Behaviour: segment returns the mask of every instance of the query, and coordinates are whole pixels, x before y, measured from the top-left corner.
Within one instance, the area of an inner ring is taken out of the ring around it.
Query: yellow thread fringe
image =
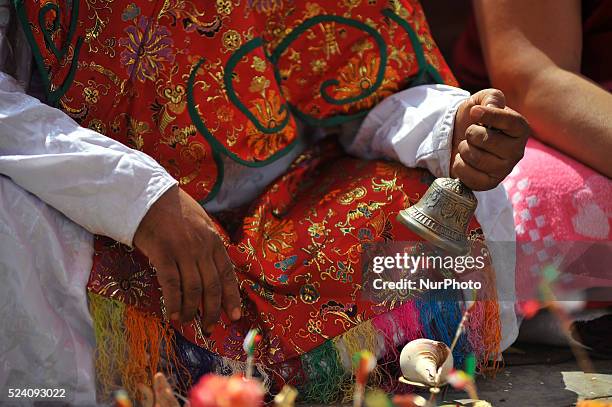
[[[95,363],[97,375],[100,401],[106,401],[110,400],[112,392],[122,388],[126,390],[133,400],[138,399],[137,385],[141,383],[151,387],[153,375],[159,371],[164,371],[168,376],[172,375],[172,367],[183,369],[174,351],[174,338],[172,329],[158,318],[147,315],[131,307],[114,300],[103,297],[89,292],[89,299],[90,311],[93,319],[96,339],[96,354]]]
[[[125,356],[127,353],[127,346],[124,333],[123,324],[124,304],[117,301],[110,300],[95,294],[89,293],[89,307],[92,318],[96,341],[95,367],[96,371],[98,390],[100,401],[108,401],[112,392],[122,388],[120,383],[121,377],[120,373],[124,368]]]
[[[364,350],[368,350],[378,357],[383,356],[379,354],[385,346],[380,342],[384,339],[379,334],[377,329],[373,326],[370,319],[354,327],[343,334],[333,339],[332,342],[340,360],[346,368],[346,361],[353,371],[352,358],[355,353]],[[347,376],[340,385],[339,391],[342,403],[348,403],[353,399],[354,381],[351,376]],[[377,364],[376,368],[370,373],[368,383],[368,388],[380,386],[384,379],[383,369]]]

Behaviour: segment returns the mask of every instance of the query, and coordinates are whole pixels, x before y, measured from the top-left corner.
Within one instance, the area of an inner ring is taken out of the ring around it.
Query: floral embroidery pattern
[[[282,146],[295,137],[295,130],[293,126],[286,126],[284,130],[279,132],[268,134],[263,134],[250,122],[246,130],[248,147],[252,150],[253,156],[256,160],[264,160],[272,154],[280,150]],[[268,128],[273,128],[283,121],[288,113],[287,111],[281,112],[281,98],[275,91],[269,91],[266,99],[258,99],[253,102],[253,106],[251,110],[258,121]]]
[[[255,10],[260,13],[264,13],[269,15],[269,14],[279,10],[283,7],[283,0],[247,0],[247,7]]]
[[[358,55],[351,59],[339,73],[338,78],[339,84],[335,91],[336,97],[340,99],[358,96],[365,90],[372,88],[378,71],[380,67],[380,58],[369,53]],[[367,109],[398,90],[400,80],[399,76],[394,68],[388,66],[382,84],[373,94],[352,104],[344,105],[344,111],[351,111]]]
[[[159,72],[165,69],[165,64],[174,62],[173,42],[170,31],[166,27],[158,25],[153,22],[153,28],[149,27],[150,22],[148,18],[141,15],[138,19],[138,24],[134,26],[128,26],[125,30],[127,37],[119,40],[119,44],[126,49],[121,54],[121,62],[128,70],[129,75],[136,77],[139,81],[143,82],[147,79],[153,81],[157,79]]]
[[[245,232],[257,241],[264,258],[270,261],[283,259],[283,255],[288,253],[293,249],[293,245],[297,239],[294,228],[293,220],[279,220],[260,211],[253,216],[245,219]]]

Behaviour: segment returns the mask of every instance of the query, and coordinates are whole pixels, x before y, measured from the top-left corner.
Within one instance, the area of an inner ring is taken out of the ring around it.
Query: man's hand
[[[505,106],[505,97],[501,91],[494,89],[485,89],[473,95],[460,106],[456,114],[454,131],[450,173],[452,177],[458,178],[470,188],[477,191],[493,189],[508,175],[523,156],[525,147],[530,131],[529,125],[522,116],[513,110]]]
[[[203,305],[203,321],[206,332],[210,333],[219,320],[222,306],[232,321],[241,318],[239,290],[233,266],[210,218],[198,203],[178,187],[173,187],[158,199],[143,218],[134,236],[134,245],[146,255],[157,270],[157,277],[162,289],[167,311],[171,319],[186,322],[193,319],[199,306]]]

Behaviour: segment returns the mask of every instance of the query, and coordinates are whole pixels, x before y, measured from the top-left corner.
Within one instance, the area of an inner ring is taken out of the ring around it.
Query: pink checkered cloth
[[[572,294],[593,287],[612,287],[612,180],[532,138],[528,143],[524,157],[503,184],[513,205],[517,244],[517,294],[519,301],[537,297],[537,287],[544,269],[550,265],[560,272],[557,287],[567,299],[572,299]]]

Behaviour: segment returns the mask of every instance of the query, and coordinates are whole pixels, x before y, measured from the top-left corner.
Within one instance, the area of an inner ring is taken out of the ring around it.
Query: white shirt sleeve
[[[61,111],[48,106],[25,94],[20,86],[9,76],[0,71],[0,173],[9,177],[17,184],[40,198],[92,233],[107,236],[131,246],[134,234],[141,220],[151,206],[164,192],[177,183],[155,160],[143,153],[129,148],[122,144],[89,129],[81,127]]]
[[[410,168],[420,167],[427,169],[437,177],[448,176],[455,114],[459,106],[470,94],[465,90],[445,85],[421,85],[397,93],[388,97],[370,111],[354,137],[348,137],[352,132],[343,130],[342,141],[349,153],[364,158],[386,158],[398,161]]]

